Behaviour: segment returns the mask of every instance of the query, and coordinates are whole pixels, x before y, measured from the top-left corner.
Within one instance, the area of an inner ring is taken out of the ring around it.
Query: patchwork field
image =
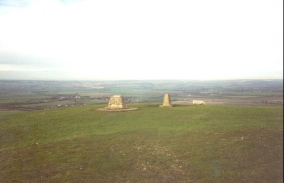
[[[0,116],[0,182],[112,182],[175,182],[279,182],[283,182],[283,106],[241,106],[219,105],[197,106],[177,105],[171,108],[159,108],[160,103],[143,103],[141,104],[128,104],[128,106],[140,108],[136,111],[120,112],[104,112],[95,110],[105,105],[94,105],[53,109],[15,113],[3,112]]]

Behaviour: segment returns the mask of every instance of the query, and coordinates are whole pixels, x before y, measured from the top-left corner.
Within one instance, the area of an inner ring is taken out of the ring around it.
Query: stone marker
[[[96,110],[101,111],[118,112],[127,111],[131,111],[139,109],[137,108],[133,108],[125,106],[124,99],[122,96],[118,95],[113,95],[115,96],[110,97],[109,102],[107,107],[101,108],[96,109]]]
[[[171,105],[170,99],[170,95],[168,94],[164,94],[164,96],[163,105],[160,105],[160,107],[171,107],[174,105]]]
[[[107,109],[126,109],[127,107],[125,106],[124,99],[122,96],[118,95],[113,95],[115,96],[110,97],[108,105],[109,106],[105,108]]]

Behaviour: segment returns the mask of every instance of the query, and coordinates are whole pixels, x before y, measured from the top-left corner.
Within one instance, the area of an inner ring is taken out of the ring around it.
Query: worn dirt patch
[[[137,108],[130,108],[116,109],[109,109],[103,108],[99,108],[95,110],[102,111],[112,112],[116,112],[131,111],[139,109]]]

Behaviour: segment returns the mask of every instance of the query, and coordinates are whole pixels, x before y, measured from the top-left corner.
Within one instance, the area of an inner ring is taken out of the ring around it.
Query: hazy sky
[[[283,0],[97,0],[0,0],[0,79],[56,79],[60,80],[109,79],[204,79],[283,79]]]

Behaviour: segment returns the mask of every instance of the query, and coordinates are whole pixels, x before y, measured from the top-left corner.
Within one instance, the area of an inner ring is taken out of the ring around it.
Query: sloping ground
[[[283,107],[252,107],[230,106],[177,106],[170,108],[158,108],[159,104],[137,104],[128,106],[139,108],[135,111],[119,112],[104,112],[95,110],[105,106],[99,105],[67,108],[0,115],[0,182],[152,182],[283,182]]]

